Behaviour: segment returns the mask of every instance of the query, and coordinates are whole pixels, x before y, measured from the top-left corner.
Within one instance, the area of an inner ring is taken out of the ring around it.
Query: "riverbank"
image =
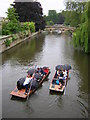
[[[28,40],[29,39],[38,34],[39,32],[31,33],[29,32],[28,36],[26,36],[24,35],[24,38],[23,35],[21,33],[15,34],[15,35],[7,35],[7,36],[4,36],[0,38],[0,54],[23,42],[24,41]],[[8,42],[8,45],[7,42]],[[15,36],[15,37],[14,37]],[[13,40],[13,41],[12,40]],[[8,41],[9,41],[9,42]],[[11,41],[12,41],[12,42]],[[11,43],[10,42],[11,42]]]

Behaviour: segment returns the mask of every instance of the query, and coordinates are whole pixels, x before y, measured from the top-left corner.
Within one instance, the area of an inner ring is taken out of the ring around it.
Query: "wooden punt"
[[[26,99],[28,95],[29,95],[29,96],[37,90],[37,88],[36,88],[32,90],[28,90],[31,91],[27,94],[25,94],[25,89],[24,88],[20,90],[18,90],[17,86],[10,94],[10,95],[21,98]],[[50,73],[50,69],[48,68],[47,67],[47,72],[45,76],[43,76],[42,80],[39,81],[39,85],[38,88],[40,86],[45,79],[49,74]]]
[[[65,80],[65,84],[62,86],[59,85],[61,84],[56,84],[57,79],[56,76],[56,71],[55,74],[52,80],[51,81],[49,88],[50,92],[58,92],[63,93],[65,89],[67,83],[68,75]]]

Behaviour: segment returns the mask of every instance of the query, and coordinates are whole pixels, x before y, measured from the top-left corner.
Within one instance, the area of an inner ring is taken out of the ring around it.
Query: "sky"
[[[65,9],[64,2],[64,0],[38,0],[41,4],[43,9],[43,13],[46,15],[48,15],[48,10],[56,10],[57,12],[61,12],[60,11]]]
[[[60,11],[65,9],[64,2],[64,0],[36,0],[41,3],[43,9],[43,13],[44,15],[48,15],[48,10],[56,10],[58,14],[59,11],[60,13]],[[10,3],[11,4],[16,0],[2,0],[0,3],[0,17],[6,17],[7,15],[6,16],[7,9],[10,7]]]

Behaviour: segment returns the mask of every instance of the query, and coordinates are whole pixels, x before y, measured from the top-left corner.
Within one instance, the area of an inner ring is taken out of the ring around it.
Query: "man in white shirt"
[[[28,88],[30,83],[34,77],[34,73],[33,75],[28,74],[23,84],[24,87],[25,85],[26,91],[25,89],[25,94],[28,94]]]
[[[65,70],[63,72],[65,80],[67,77],[67,70]]]

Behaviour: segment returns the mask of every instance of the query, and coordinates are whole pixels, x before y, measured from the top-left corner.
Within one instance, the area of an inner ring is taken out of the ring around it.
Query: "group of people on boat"
[[[34,83],[36,85],[37,84],[39,84],[38,83],[47,73],[48,72],[47,69],[44,69],[40,67],[41,68],[37,68],[37,70],[34,70],[36,71],[32,74],[28,73],[28,75],[27,75],[23,84],[23,85],[25,88],[25,94],[28,94],[29,90],[31,87],[33,88],[37,87],[32,84]],[[40,75],[39,76],[39,77],[36,76]],[[37,85],[37,86],[38,86],[39,85]]]
[[[35,69],[29,69],[27,73],[28,73],[26,77],[20,78],[17,82],[17,87],[10,93],[11,95],[23,98],[26,98],[28,93],[29,96],[30,94],[30,93],[34,92],[39,86],[50,72],[50,71],[49,67],[38,67],[36,68],[35,66]],[[69,71],[71,68],[71,66],[67,64],[63,65],[58,65],[54,68],[56,69],[55,74],[52,80],[50,85],[49,90],[56,91],[58,91],[63,92],[65,89],[67,79],[70,78]],[[23,95],[24,94],[26,95]]]
[[[63,67],[61,70],[57,70],[55,76],[55,77],[57,80],[56,79],[56,84],[59,85],[59,88],[63,88],[66,82],[65,80],[67,79],[68,75],[68,71],[67,70],[63,70]]]

